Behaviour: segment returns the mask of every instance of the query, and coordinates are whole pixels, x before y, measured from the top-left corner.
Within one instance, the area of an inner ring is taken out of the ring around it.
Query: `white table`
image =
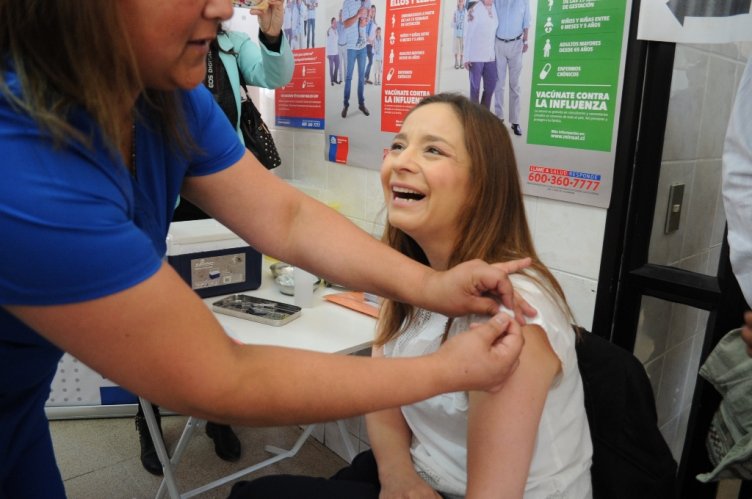
[[[282,326],[276,327],[217,313],[216,317],[231,337],[244,344],[283,346],[328,353],[347,354],[354,353],[370,346],[375,333],[375,319],[322,299],[327,294],[339,291],[326,288],[315,291],[312,307],[303,309],[300,317]],[[275,456],[187,492],[180,494],[174,475],[174,470],[195,430],[205,424],[204,420],[190,416],[170,459],[167,452],[150,403],[146,399],[141,399],[145,417],[160,461],[163,465],[164,478],[157,493],[157,499],[163,496],[166,489],[172,499],[189,498],[234,480],[259,469],[296,454],[316,426],[309,425],[289,450],[269,446],[265,448]],[[257,290],[241,293],[292,304],[295,299],[279,292],[265,264],[262,270],[263,276],[261,287]],[[342,422],[337,421],[351,460],[355,454],[350,437]],[[223,297],[218,296],[205,299],[207,306]]]

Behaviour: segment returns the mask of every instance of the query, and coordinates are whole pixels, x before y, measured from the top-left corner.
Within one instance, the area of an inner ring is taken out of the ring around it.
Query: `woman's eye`
[[[429,147],[431,146],[427,147],[426,151],[431,154],[442,155],[443,155],[443,152],[439,149],[435,147]]]
[[[390,150],[394,151],[398,151],[403,149],[403,145],[399,143],[392,143],[390,149]]]

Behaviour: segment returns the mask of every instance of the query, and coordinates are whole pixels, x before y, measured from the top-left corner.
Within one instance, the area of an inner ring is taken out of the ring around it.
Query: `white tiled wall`
[[[662,162],[649,255],[650,263],[673,266],[715,276],[719,260],[725,222],[720,191],[722,146],[733,100],[747,58],[752,52],[752,43],[714,45],[677,45]],[[708,315],[705,311],[652,298],[643,298],[635,354],[644,363],[656,395],[659,425],[677,460],[681,457],[692,396],[696,384],[699,361]],[[663,234],[669,187],[674,184],[685,184],[684,200],[679,231]]]

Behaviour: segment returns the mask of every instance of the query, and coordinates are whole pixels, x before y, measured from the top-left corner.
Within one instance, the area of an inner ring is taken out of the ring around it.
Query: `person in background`
[[[452,22],[453,38],[454,69],[459,69],[464,68],[463,56],[464,50],[464,35],[465,19],[467,11],[464,0],[457,0],[457,6],[453,14]]]
[[[375,36],[373,42],[373,58],[374,66],[373,64],[375,85],[381,85],[382,75],[383,51],[383,44],[381,27],[377,27]]]
[[[748,306],[752,305],[752,127],[751,117],[752,113],[752,57],[747,62],[739,84],[726,135],[722,160],[722,192],[728,230],[729,255],[733,271]],[[747,311],[744,316],[744,324],[742,330],[742,337],[747,345],[747,351],[752,357],[752,312]]]
[[[306,3],[307,8],[306,17],[307,18],[305,26],[306,42],[306,48],[315,48],[315,27],[316,9],[318,6],[318,2],[314,0],[308,0]]]
[[[281,87],[291,80],[294,68],[294,60],[288,39],[282,34],[284,11],[282,2],[274,1],[264,10],[251,9],[251,14],[258,16],[259,30],[259,44],[255,43],[245,33],[219,29],[207,55],[207,77],[203,81],[236,131],[240,144],[244,143],[240,128],[241,74],[245,84],[272,89]],[[213,440],[216,454],[223,460],[236,461],[241,457],[241,443],[230,426],[209,421],[205,427],[206,433]],[[141,448],[140,459],[143,467],[152,474],[162,475],[162,467],[147,426],[140,402],[135,420]],[[181,200],[173,215],[173,221],[196,220],[210,217],[188,200]],[[156,420],[161,423],[159,408],[153,404]],[[241,89],[244,96],[247,89]]]
[[[414,404],[372,412],[365,417],[371,449],[358,455],[351,464],[329,479],[288,475],[268,476],[234,485],[230,499],[312,499],[445,498],[449,499],[508,498],[546,499],[555,497],[585,499],[592,497],[591,474],[592,447],[575,347],[576,337],[571,314],[560,286],[536,254],[526,219],[522,191],[510,136],[503,124],[487,109],[459,94],[439,94],[425,98],[407,115],[382,164],[381,179],[387,211],[384,241],[405,255],[439,270],[469,258],[509,261],[526,256],[534,262],[526,272],[512,276],[516,290],[539,311],[537,318],[523,327],[525,341],[518,368],[497,392],[465,391],[443,394]],[[428,311],[397,300],[386,300],[382,305],[372,355],[378,359],[408,358],[434,352],[483,317],[474,315],[454,317]]]
[[[283,25],[283,32],[288,41],[292,48],[294,38],[293,37],[293,21],[294,13],[293,9],[296,7],[296,3],[292,0],[287,0],[284,10]]]
[[[302,0],[288,0],[293,3],[292,18],[292,23],[293,37],[291,41],[291,45],[293,49],[299,49],[304,48],[305,29],[305,25],[307,18],[307,7]]]
[[[231,0],[118,0],[48,0],[44,2],[0,1],[0,176],[0,232],[13,235],[0,244],[0,401],[0,496],[53,499],[66,496],[43,408],[60,358],[65,351],[120,386],[172,411],[226,424],[281,425],[328,421],[416,401],[447,391],[499,388],[516,366],[523,341],[519,326],[504,313],[449,342],[435,354],[413,359],[371,359],[265,346],[238,345],[228,337],[210,310],[163,259],[169,226],[178,194],[195,203],[257,250],[344,285],[451,315],[497,312],[497,297],[512,307],[515,297],[507,274],[523,268],[529,261],[492,265],[475,260],[441,273],[411,260],[373,239],[337,212],[307,196],[268,171],[240,144],[237,134],[203,82],[208,51],[219,24],[233,15]]]
[[[338,42],[339,36],[337,28],[337,22],[336,18],[332,17],[330,22],[330,26],[327,30],[326,50],[326,54],[329,64],[330,85],[338,84],[342,81],[338,79],[338,76],[341,72]]]
[[[371,5],[365,29],[366,37],[366,47],[367,63],[365,73],[365,84],[374,84],[371,80],[371,70],[373,63],[373,44],[376,34],[376,30],[378,26],[376,20],[376,5]]]
[[[365,83],[365,71],[367,54],[365,34],[365,27],[369,14],[369,9],[363,0],[344,0],[342,8],[342,15],[347,43],[346,74],[341,117],[346,118],[348,114],[350,95],[354,70],[356,65],[358,69],[357,78],[357,94],[359,109],[365,116],[370,116],[369,112],[365,105],[364,87]]]
[[[498,17],[492,0],[481,0],[474,3],[468,8],[465,29],[465,40],[463,44],[464,52],[464,65],[469,70],[470,93],[470,101],[480,103],[487,108],[490,108],[497,79],[497,69],[493,45],[488,43],[494,35],[498,24]]]
[[[339,83],[344,81],[347,70],[347,37],[345,27],[342,18],[342,10],[340,9],[337,22],[338,44],[340,67],[338,78]]]
[[[509,119],[513,133],[518,136],[522,135],[522,128],[520,124],[520,87],[519,80],[522,69],[523,55],[528,49],[528,32],[530,21],[529,0],[494,0],[499,22],[495,37],[495,56],[498,78],[495,90],[495,113],[503,122],[505,118],[504,111],[504,86],[508,73],[509,85]]]

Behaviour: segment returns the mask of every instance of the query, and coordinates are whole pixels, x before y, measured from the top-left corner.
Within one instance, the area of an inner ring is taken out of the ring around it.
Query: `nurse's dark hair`
[[[156,117],[161,129],[181,151],[188,148],[181,105],[176,92],[144,91],[134,55],[128,41],[117,3],[99,0],[0,0],[0,90],[15,107],[28,114],[60,144],[66,140],[77,140],[89,145],[91,137],[71,124],[69,118],[74,109],[83,108],[99,126],[114,150],[131,130],[122,117],[128,116],[133,96],[140,91],[147,104],[150,121]],[[18,76],[23,97],[12,94],[7,84],[5,72],[12,68]]]
[[[408,113],[431,104],[442,104],[450,106],[463,128],[465,144],[469,157],[470,179],[468,196],[459,216],[458,237],[448,263],[450,267],[471,259],[481,259],[491,263],[530,257],[532,262],[528,276],[538,282],[561,307],[571,320],[572,316],[559,283],[537,256],[528,225],[514,150],[509,134],[502,121],[484,107],[457,93],[441,93],[424,98]],[[376,344],[382,345],[403,331],[415,319],[416,311],[412,305],[386,300],[382,306]],[[383,238],[384,242],[413,259],[428,265],[427,258],[417,243],[408,235],[387,222]]]

